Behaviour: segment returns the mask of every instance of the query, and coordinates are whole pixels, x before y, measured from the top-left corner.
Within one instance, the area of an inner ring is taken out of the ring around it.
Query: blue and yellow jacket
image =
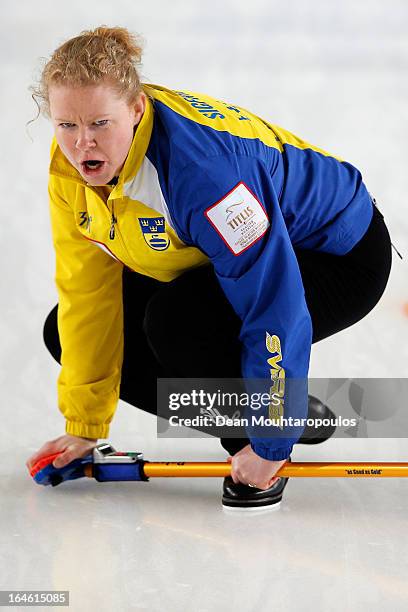
[[[372,218],[372,200],[356,167],[241,108],[204,95],[185,91],[171,91],[160,86],[146,85],[147,105],[116,186],[89,187],[53,140],[51,151],[49,190],[52,233],[56,254],[56,284],[59,296],[58,322],[62,352],[58,389],[58,405],[66,420],[66,433],[85,437],[106,438],[118,402],[124,345],[123,332],[122,275],[123,266],[166,283],[191,268],[211,262],[223,291],[241,319],[242,377],[269,379],[281,389],[285,379],[307,378],[313,330],[294,248],[312,249],[340,255],[347,253],[363,236]],[[296,438],[251,438],[253,450],[268,460],[286,459]],[[307,414],[307,396],[301,412]]]

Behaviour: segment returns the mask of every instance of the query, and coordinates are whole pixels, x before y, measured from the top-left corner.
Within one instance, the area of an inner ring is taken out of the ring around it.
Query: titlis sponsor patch
[[[264,235],[270,224],[264,208],[259,201],[243,182],[241,182],[218,202],[205,210],[205,215],[224,242],[234,255],[238,255],[248,248]]]

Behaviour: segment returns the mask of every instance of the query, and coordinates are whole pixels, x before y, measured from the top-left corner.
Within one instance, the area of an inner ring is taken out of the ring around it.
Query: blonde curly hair
[[[143,40],[138,36],[132,34],[126,28],[101,26],[91,30],[85,30],[75,37],[68,40],[56,49],[44,66],[38,84],[30,87],[33,99],[37,105],[38,114],[50,115],[49,102],[49,90],[51,85],[67,85],[75,87],[94,85],[98,84],[102,81],[107,81],[119,95],[125,97],[129,105],[136,102],[142,89],[138,68],[141,62]]]

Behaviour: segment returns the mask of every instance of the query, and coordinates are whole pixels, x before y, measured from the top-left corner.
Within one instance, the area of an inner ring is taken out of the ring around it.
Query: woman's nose
[[[96,143],[92,134],[89,130],[83,129],[81,130],[80,130],[77,136],[76,143],[75,143],[77,148],[81,150],[95,147]]]

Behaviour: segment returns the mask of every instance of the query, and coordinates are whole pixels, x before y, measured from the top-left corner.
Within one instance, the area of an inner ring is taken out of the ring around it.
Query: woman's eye
[[[76,126],[75,125],[75,124],[68,122],[63,122],[58,125],[64,129],[68,129]],[[93,124],[98,127],[107,125],[109,121],[110,120],[101,120],[93,122],[95,123]]]

